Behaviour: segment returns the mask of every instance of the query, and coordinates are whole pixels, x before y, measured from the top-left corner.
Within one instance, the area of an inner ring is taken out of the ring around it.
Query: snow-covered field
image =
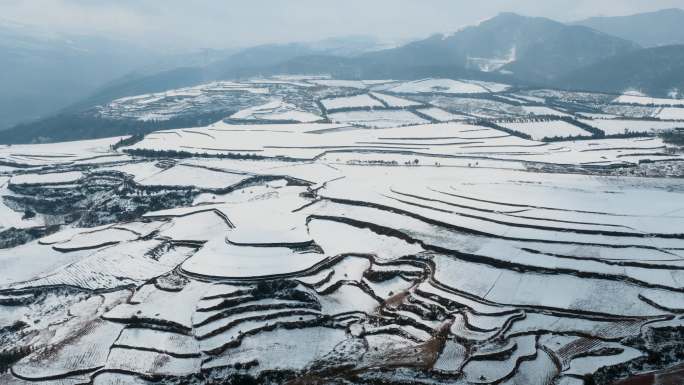
[[[612,134],[649,128],[643,137],[602,138],[564,120],[545,121],[527,114],[551,115],[557,108],[537,105],[546,98],[592,104],[611,99],[603,95],[542,90],[479,99],[478,94],[506,92],[506,86],[472,81],[435,79],[410,82],[343,80],[301,76],[213,84],[120,100],[108,108],[116,116],[160,113],[179,100],[209,103],[228,94],[251,95],[222,120],[202,126],[159,130],[114,151],[118,139],[0,147],[0,384],[147,385],[154,383],[199,384],[228,381],[266,383],[345,383],[501,384],[542,385],[582,383],[584,374],[611,373],[611,381],[637,372],[664,369],[677,363],[673,352],[683,348],[684,274],[684,155],[649,131],[678,127],[679,122],[617,118],[586,112],[581,122]],[[474,111],[508,118],[492,121],[469,114]],[[544,138],[584,136],[573,141],[543,142]],[[330,112],[309,110],[320,102]]]
[[[625,134],[625,132],[632,133],[639,133],[660,132],[673,129],[675,128],[684,127],[684,123],[680,122],[674,122],[651,120],[635,120],[613,119],[597,119],[581,121],[584,123],[602,130],[607,135]]]
[[[675,99],[657,98],[649,97],[644,95],[630,94],[625,94],[620,96],[613,100],[613,103],[622,104],[654,105],[661,106],[684,106],[684,99]]]
[[[278,120],[300,122],[314,122],[322,119],[321,117],[309,112],[297,110],[295,106],[287,103],[282,102],[282,100],[275,100],[268,103],[254,107],[251,107],[238,112],[229,117],[233,119],[254,120]]]
[[[10,183],[15,184],[37,184],[41,185],[48,184],[65,184],[77,181],[78,180],[83,177],[83,173],[79,172],[52,172],[54,173],[38,174],[34,174],[18,175],[11,178]]]
[[[572,116],[561,111],[547,107],[541,106],[522,106],[523,110],[530,115],[541,115],[564,116]]]
[[[366,89],[374,86],[395,82],[392,80],[350,80],[328,79],[311,79],[307,82],[312,84],[331,87],[351,88],[358,89]]]
[[[446,111],[439,108],[434,107],[432,108],[420,109],[419,112],[430,117],[435,120],[443,122],[459,120],[467,120],[472,118],[465,115],[455,114]]]
[[[245,85],[231,82],[214,82],[197,86],[172,90],[164,92],[121,98],[98,108],[99,115],[108,118],[129,118],[142,121],[165,121],[192,111],[216,111],[237,103],[237,98],[252,97],[253,100],[262,100],[258,98],[269,94],[269,89],[258,84]]]
[[[159,170],[159,172],[149,177],[136,181],[142,185],[151,186],[194,186],[201,189],[224,189],[239,183],[250,176],[240,173],[232,173],[224,171],[217,171],[201,167],[193,167],[185,165],[178,165],[166,170]]]
[[[396,93],[436,93],[459,94],[471,94],[497,92],[501,92],[506,90],[510,87],[502,84],[473,81],[469,81],[446,79],[426,79],[401,83],[385,90]]]
[[[656,117],[660,119],[667,120],[684,120],[684,107],[664,107],[658,112]]]
[[[123,138],[112,138],[56,143],[33,145],[22,145],[6,146],[0,145],[0,161],[5,165],[12,166],[18,164],[23,167],[38,167],[43,165],[70,164],[76,162],[94,164],[119,160],[126,157],[122,154],[111,154],[110,147],[118,142]]]
[[[390,107],[403,107],[420,106],[421,103],[398,97],[380,93],[374,93],[372,94],[375,98],[379,99]]]
[[[328,115],[333,122],[340,123],[345,123],[374,128],[387,128],[408,125],[414,125],[428,123],[427,121],[409,111],[399,110],[389,110],[367,111],[360,110],[354,111],[333,113]]]
[[[518,168],[524,162],[536,162],[554,164],[590,164],[617,165],[663,158],[665,146],[660,138],[638,138],[595,140],[583,140],[571,142],[547,143],[523,139],[505,132],[471,123],[452,123],[429,124],[421,119],[416,127],[407,119],[404,126],[387,128],[391,117],[418,116],[404,110],[383,110],[340,113],[347,117],[357,114],[370,120],[362,120],[363,126],[381,128],[372,130],[340,124],[307,124],[233,125],[218,123],[207,127],[188,130],[177,130],[149,134],[144,140],[129,147],[134,154],[158,151],[179,151],[200,155],[243,157],[257,156],[312,161],[322,158],[328,160],[349,162],[364,161],[368,158],[381,162],[413,161],[416,157],[430,156],[422,162],[465,165],[488,161],[505,162],[501,167]],[[498,123],[514,130],[535,135],[540,138],[581,134],[589,139],[592,134],[564,121],[523,123]],[[670,154],[667,159],[680,159],[682,155]],[[230,171],[232,167],[223,165],[224,170]]]
[[[359,95],[346,97],[341,97],[326,99],[321,100],[321,102],[328,111],[332,110],[350,108],[362,108],[366,107],[370,108],[377,107],[383,107],[382,102],[373,98],[367,94],[363,94]]]

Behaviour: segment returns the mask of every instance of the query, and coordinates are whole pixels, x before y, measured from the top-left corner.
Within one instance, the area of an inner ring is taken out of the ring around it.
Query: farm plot
[[[684,120],[684,108],[664,107],[657,113],[656,117],[662,120]]]
[[[582,120],[582,122],[599,129],[607,135],[616,135],[628,133],[645,133],[660,132],[683,126],[684,124],[675,122],[643,120],[604,119],[599,120]]]
[[[533,90],[524,91],[514,94],[518,97],[525,97],[531,100],[545,104],[549,101],[555,101],[575,103],[587,105],[608,104],[615,98],[613,94],[607,94],[586,92],[548,89],[535,89]]]
[[[439,108],[433,108],[429,108],[417,110],[421,113],[428,116],[433,119],[437,121],[443,122],[461,120],[467,120],[473,118],[465,115],[455,114],[448,112]]]
[[[186,165],[178,165],[165,170],[159,170],[159,172],[146,178],[139,180],[138,183],[145,186],[193,186],[202,189],[225,189],[241,182],[249,177],[249,175],[226,172],[218,170],[213,170],[201,167],[194,167]]]
[[[64,241],[52,244],[52,248],[58,251],[64,252],[68,252],[81,250],[96,249],[128,241],[132,241],[138,239],[140,235],[132,231],[126,229],[112,228],[91,232],[85,230]]]
[[[620,96],[613,100],[613,103],[620,104],[629,104],[646,105],[669,106],[684,106],[684,100],[680,99],[655,98],[642,95],[634,94],[625,94]]]
[[[18,165],[22,167],[36,167],[48,165],[67,164],[78,161],[93,161],[99,158],[111,158],[111,146],[120,141],[122,137],[69,142],[31,145],[0,146],[0,160],[10,165]]]
[[[309,112],[298,110],[293,104],[285,103],[281,100],[274,100],[274,101],[258,106],[245,109],[230,116],[231,119],[252,120],[279,121],[308,122],[313,122],[321,120],[323,119],[319,116]]]
[[[372,97],[368,94],[355,95],[357,96],[341,97],[321,100],[321,103],[327,111],[330,111],[342,109],[365,108],[381,108],[385,106],[381,101]]]
[[[351,124],[373,128],[386,128],[429,123],[428,121],[409,111],[401,110],[379,110],[371,111],[357,110],[359,111],[338,112],[327,115],[334,122]]]
[[[346,339],[344,330],[324,328],[305,328],[292,330],[278,329],[271,332],[267,331],[244,339],[239,347],[227,350],[224,356],[219,357],[205,364],[203,368],[227,367],[254,362],[258,363],[250,372],[256,376],[259,372],[278,370],[301,370],[317,360],[321,359],[332,351],[334,347]],[[308,340],[312,343],[302,344],[302,340]]]
[[[33,174],[21,174],[12,178],[9,182],[13,184],[65,184],[72,183],[83,177],[83,173],[79,172],[61,172],[59,173]]]
[[[0,249],[0,263],[3,267],[3,274],[0,278],[0,287],[5,288],[10,285],[16,283],[30,280],[38,276],[47,274],[61,267],[78,261],[90,255],[92,251],[84,250],[67,253],[60,252],[47,245],[40,245],[37,240],[17,247],[11,248]]]
[[[400,98],[395,96],[379,93],[370,93],[373,97],[378,99],[389,107],[400,108],[419,106],[423,103],[413,101],[408,99]]]
[[[553,116],[571,116],[570,114],[554,109],[548,107],[540,106],[523,106],[522,108],[525,113],[529,115]]]
[[[307,82],[313,84],[330,87],[350,88],[359,89],[365,89],[377,86],[395,82],[392,80],[351,80],[329,79],[307,79]]]
[[[608,118],[611,119],[622,117],[632,119],[657,118],[658,113],[665,107],[641,105],[615,104],[611,104],[601,108],[603,113],[616,116]]]
[[[45,349],[34,352],[13,366],[12,372],[15,376],[32,381],[50,380],[79,374],[92,372],[104,365],[108,358],[109,348],[121,331],[122,327],[117,324],[101,320],[97,320],[88,325],[80,334],[74,335],[72,341],[66,341],[55,351]]]
[[[108,104],[97,107],[97,111],[100,116],[113,119],[131,119],[141,121],[166,121],[181,116],[200,113],[207,113],[234,110],[236,106],[248,106],[266,102],[265,95],[269,95],[269,88],[256,84],[244,84],[229,82],[214,82],[197,86],[171,90],[163,92],[122,98],[113,101]]]
[[[521,106],[496,100],[461,97],[440,95],[435,97],[428,97],[429,103],[439,108],[457,113],[467,114],[476,118],[491,119],[517,117],[526,115],[523,111]]]
[[[445,79],[425,79],[409,82],[401,83],[386,89],[386,91],[397,93],[404,93],[408,94],[421,93],[434,93],[457,94],[475,94],[480,93],[503,92],[510,87],[502,84],[482,82]]]
[[[286,247],[273,247],[237,246],[228,244],[222,239],[216,239],[209,242],[196,254],[183,264],[183,270],[194,275],[210,277],[251,278],[266,276],[284,276],[305,270],[324,260],[325,256],[318,253],[309,252],[305,253],[294,251]]]
[[[141,241],[127,243],[100,250],[72,264],[61,267],[54,271],[28,281],[13,283],[10,287],[17,289],[34,287],[67,286],[76,287],[91,290],[114,289],[133,284],[138,284],[157,276],[165,274],[172,270],[188,257],[195,250],[183,247],[174,248],[166,247],[160,241]]]
[[[141,319],[150,328],[162,331],[174,332],[178,334],[187,334],[192,328],[192,316],[194,312],[194,307],[207,289],[209,284],[187,279],[179,281],[179,285],[174,286],[173,290],[159,285],[159,278],[153,283],[139,286],[133,295],[125,302],[113,307],[103,315],[104,319],[122,324],[126,326],[134,326]],[[178,336],[177,339],[191,343],[192,340]],[[178,307],[169,306],[169,303],[178,304]],[[173,334],[162,336],[172,338]],[[141,344],[145,341],[140,341],[136,344]],[[174,352],[183,352],[174,349]],[[182,349],[190,349],[191,346]],[[127,346],[131,344],[130,340]]]

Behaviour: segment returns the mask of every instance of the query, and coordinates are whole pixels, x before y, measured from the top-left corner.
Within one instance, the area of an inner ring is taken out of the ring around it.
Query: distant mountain
[[[409,77],[436,76],[432,71],[482,78],[492,78],[485,73],[497,72],[510,77],[517,82],[543,84],[564,74],[614,55],[638,49],[634,43],[580,26],[569,26],[549,19],[526,17],[511,13],[503,13],[476,26],[469,27],[451,35],[435,35],[423,40],[410,43],[396,48],[364,54],[350,60],[342,61],[329,58],[329,72],[336,76],[369,78],[378,76]],[[298,69],[290,65],[291,72]],[[310,67],[311,63],[301,63]]]
[[[128,127],[110,127],[111,122],[92,121],[79,112],[121,97],[162,91],[212,81],[287,73],[296,74],[329,74],[339,78],[362,79],[413,79],[427,77],[465,78],[525,85],[550,85],[568,74],[617,54],[621,54],[639,49],[636,44],[581,26],[568,26],[548,19],[526,17],[510,13],[506,13],[448,36],[439,35],[393,48],[381,49],[386,46],[374,40],[362,37],[351,37],[303,43],[262,45],[233,52],[219,52],[203,65],[175,68],[180,62],[193,63],[187,58],[149,64],[142,70],[128,73],[61,111],[61,115],[17,127],[5,135],[13,135],[28,140],[41,137],[42,133],[71,127],[70,139],[92,135],[93,126],[102,131],[128,130]],[[79,81],[71,77],[51,90],[73,89]],[[71,70],[65,62],[51,65],[62,70]],[[24,99],[27,104],[40,98],[35,95]],[[72,101],[68,94],[60,102]],[[13,89],[19,89],[24,82],[18,82]]]
[[[446,49],[456,50],[466,61],[466,66],[488,71],[496,70],[506,73],[510,73],[517,78],[528,82],[541,83],[551,80],[571,71],[620,53],[626,52],[639,48],[636,44],[583,27],[566,25],[546,18],[526,17],[511,13],[503,13],[476,26],[467,28],[445,39],[443,43]]]
[[[25,26],[9,24],[1,24],[0,29],[0,107],[0,129],[6,128],[19,122],[33,120],[51,114],[86,96],[109,81],[119,77],[136,68],[153,62],[157,57],[154,53],[126,44],[109,40],[85,36],[61,36],[44,33]]]
[[[70,106],[69,111],[74,111],[94,105],[108,102],[114,99],[127,96],[161,91],[194,85],[204,82],[272,74],[276,72],[288,72],[282,67],[297,58],[304,58],[312,56],[331,58],[333,62],[344,62],[351,57],[386,47],[387,43],[366,36],[350,36],[303,43],[271,44],[256,46],[232,52],[219,60],[214,60],[207,65],[173,67],[154,73],[148,71],[131,73],[104,86],[89,96]],[[299,67],[292,72],[302,72]]]
[[[599,31],[629,40],[633,41],[644,47],[651,47],[667,45],[684,44],[684,10],[676,8],[674,9],[667,9],[659,11],[619,17],[596,17],[574,23],[574,24],[592,28]]]
[[[192,85],[211,80],[236,78],[279,73],[325,73],[341,78],[388,78],[408,79],[426,77],[459,77],[527,84],[545,84],[565,74],[614,55],[638,49],[636,44],[582,26],[569,26],[544,18],[531,18],[509,13],[505,13],[472,27],[468,27],[450,36],[437,35],[394,48],[365,52],[383,45],[374,41],[361,38],[329,39],[320,42],[277,45],[266,45],[245,49],[205,67],[182,68],[145,76],[130,76],[99,91],[76,107],[82,107],[105,102],[120,97]]]
[[[684,44],[643,49],[615,56],[573,72],[555,82],[558,87],[604,92],[618,93],[630,89],[636,89],[651,96],[666,97],[674,90],[684,90]]]

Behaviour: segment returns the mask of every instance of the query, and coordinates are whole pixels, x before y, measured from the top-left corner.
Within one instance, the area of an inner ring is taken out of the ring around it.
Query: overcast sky
[[[6,21],[39,26],[54,32],[96,34],[122,39],[133,39],[142,43],[177,48],[201,47],[222,48],[275,42],[310,41],[329,37],[351,35],[371,35],[390,40],[402,40],[426,36],[438,32],[450,32],[493,16],[500,12],[511,11],[527,15],[544,16],[563,21],[568,21],[602,15],[622,15],[673,7],[684,8],[684,0],[258,0],[0,0],[0,18]]]

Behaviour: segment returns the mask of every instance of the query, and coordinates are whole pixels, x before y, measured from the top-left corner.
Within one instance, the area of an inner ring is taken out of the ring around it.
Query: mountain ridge
[[[667,96],[673,88],[684,89],[677,71],[684,70],[679,64],[683,59],[676,45],[653,51],[629,40],[577,23],[566,24],[543,17],[529,17],[510,12],[506,12],[450,34],[436,34],[395,47],[386,48],[377,41],[360,37],[329,39],[313,42],[262,45],[239,50],[216,53],[216,59],[202,66],[188,66],[169,64],[164,70],[155,72],[153,67],[115,79],[60,111],[60,119],[55,115],[15,127],[13,133],[42,132],[48,122],[59,121],[73,122],[81,112],[119,98],[191,86],[217,80],[238,80],[280,74],[324,74],[340,79],[384,79],[411,80],[431,77],[491,81],[523,87],[578,89],[608,93],[618,93],[630,88],[640,89],[655,96]],[[680,10],[663,10],[643,17],[684,13]]]
[[[574,25],[580,25],[584,26],[635,42],[646,48],[667,45],[684,44],[684,9],[676,8],[670,8],[656,11],[623,16],[601,17],[595,17],[571,23]]]
[[[315,51],[300,43],[281,45],[267,45],[249,48],[204,68],[189,68],[179,69],[130,80],[140,84],[134,85],[129,83],[108,89],[102,89],[77,105],[81,106],[119,97],[131,96],[126,90],[135,90],[139,93],[161,91],[158,85],[164,78],[171,88],[187,86],[200,81],[216,80],[282,73],[297,74],[319,72],[340,78],[361,79],[392,77],[406,79],[440,75],[449,76],[464,76],[477,80],[505,80],[512,83],[544,85],[564,74],[612,55],[640,48],[632,43],[585,27],[571,26],[545,18],[523,16],[513,13],[502,13],[475,26],[467,27],[451,35],[436,34],[424,39],[408,43],[399,47],[364,53],[350,57],[337,56]],[[515,61],[505,63],[495,71],[482,71],[478,68],[473,68],[471,58],[476,57],[486,61],[498,61],[501,55],[509,54],[513,49],[516,54]],[[497,76],[486,72],[498,72]],[[502,27],[508,33],[501,33]]]
[[[638,89],[651,96],[660,97],[668,97],[674,89],[684,90],[684,44],[667,46],[648,48],[615,56],[569,74],[557,82],[556,86],[563,88],[571,88],[597,92],[619,92],[630,89]]]

